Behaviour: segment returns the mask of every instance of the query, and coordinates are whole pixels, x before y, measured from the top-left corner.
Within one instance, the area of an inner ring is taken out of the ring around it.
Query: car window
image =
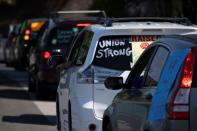
[[[142,87],[145,73],[146,69],[147,71],[148,66],[151,61],[154,54],[157,48],[157,46],[154,46],[152,47],[142,54],[132,69],[129,75],[127,80],[126,81],[127,84],[130,85],[131,88],[140,88]]]
[[[71,50],[68,57],[69,57],[68,60],[69,61],[71,61],[75,63],[76,59],[77,59],[77,55],[81,46],[84,39],[84,32],[81,32],[81,34],[80,32],[74,41],[73,46],[72,45]]]
[[[142,55],[133,68],[131,73],[129,76],[127,82],[129,86],[130,84],[132,88],[147,88],[156,87],[158,82],[163,68],[166,60],[168,56],[169,52],[165,47],[159,46],[161,47],[155,46],[153,47],[152,47]],[[133,81],[130,81],[131,80]]]
[[[41,44],[40,42],[41,47],[45,45],[45,42],[46,44],[48,39],[49,33],[49,27],[47,27],[43,34],[41,38]]]
[[[113,35],[111,36],[104,36],[100,38],[98,42],[96,51],[94,56],[93,65],[107,68],[119,70],[125,71],[123,70],[130,70],[132,67],[144,50],[146,48],[155,40],[160,36],[150,35]]]
[[[84,37],[81,47],[78,54],[77,60],[77,64],[81,64],[80,65],[84,64],[85,61],[89,50],[89,46],[90,47],[93,35],[93,32],[89,31],[86,31]]]
[[[73,28],[57,27],[56,27],[52,29],[49,34],[48,39],[47,45],[53,46],[60,45],[66,45],[70,44],[70,43],[72,40],[76,32],[75,31]]]
[[[162,47],[159,47],[155,55],[154,56],[154,57],[147,72],[147,74],[145,78],[144,87],[148,87],[153,88],[151,87],[156,87],[158,82],[164,66],[165,64],[165,62],[168,56],[169,52],[166,48]]]

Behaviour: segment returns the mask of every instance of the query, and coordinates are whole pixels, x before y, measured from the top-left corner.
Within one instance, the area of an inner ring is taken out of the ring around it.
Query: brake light
[[[31,33],[29,29],[26,29],[25,31],[24,40],[28,41],[30,38],[30,33]]]
[[[86,27],[92,25],[88,23],[79,23],[75,26],[80,27]]]
[[[192,74],[194,58],[195,49],[192,48],[191,50],[186,57],[183,64],[183,68],[181,74],[179,87],[176,90],[172,96],[170,102],[168,110],[169,108],[168,116],[169,114],[169,119],[175,119],[173,120],[180,119],[187,120],[189,117],[189,99],[191,88],[192,78]]]
[[[25,35],[24,37],[24,41],[25,39],[26,41],[30,39],[30,36],[29,35]]]
[[[26,35],[30,35],[30,33],[31,33],[29,29],[28,28],[25,32]]]
[[[46,61],[47,60],[51,57],[51,53],[48,51],[44,51],[43,53],[43,57]]]

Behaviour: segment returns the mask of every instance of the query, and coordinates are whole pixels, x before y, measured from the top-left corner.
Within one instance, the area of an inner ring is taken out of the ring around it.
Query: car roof
[[[197,47],[197,34],[192,34],[188,35],[173,35],[165,36],[157,40],[156,40],[152,46],[156,45],[154,44],[159,44],[164,45],[170,48],[172,51],[182,49],[194,47]]]
[[[176,23],[168,22],[152,22],[146,21],[148,22],[118,22],[112,23],[112,26],[107,26],[107,27],[103,25],[99,24],[95,24],[91,26],[92,30],[96,30],[95,31],[100,29],[101,31],[101,29],[108,30],[113,30],[117,29],[115,30],[126,29],[159,29],[157,28],[166,29],[195,29],[193,28],[197,29],[197,26],[193,25],[185,25]]]
[[[31,22],[42,21],[48,21],[48,19],[46,18],[31,18],[33,19],[28,19],[27,22]]]

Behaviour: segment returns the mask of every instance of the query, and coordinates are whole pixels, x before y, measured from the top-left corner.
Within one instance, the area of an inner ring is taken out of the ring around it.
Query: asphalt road
[[[4,64],[0,64],[0,131],[57,131],[56,128],[56,119],[55,106],[55,102],[54,100],[46,101],[37,101],[34,96],[34,95],[27,92],[27,73],[25,72],[15,71],[14,69],[5,67]]]

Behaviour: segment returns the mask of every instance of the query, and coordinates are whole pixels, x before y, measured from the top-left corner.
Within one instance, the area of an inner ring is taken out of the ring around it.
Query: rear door
[[[118,130],[124,131],[128,131],[132,130],[139,131],[143,126],[148,115],[151,101],[160,78],[164,66],[169,54],[169,50],[162,46],[159,46],[155,54],[153,48],[151,53],[153,57],[149,54],[145,55],[140,64],[139,62],[137,67],[136,65],[136,73],[137,71],[135,79],[133,79],[132,85],[133,85],[131,89],[127,89],[122,92],[119,96],[119,102],[116,106],[116,110],[117,126]]]

